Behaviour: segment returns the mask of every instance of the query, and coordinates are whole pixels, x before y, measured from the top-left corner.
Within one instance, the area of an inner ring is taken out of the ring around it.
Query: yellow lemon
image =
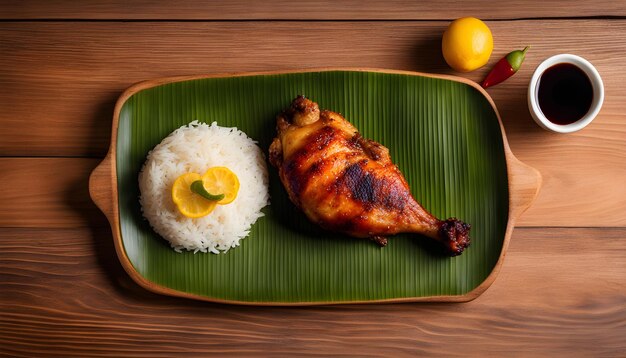
[[[453,21],[444,32],[442,42],[442,50],[445,61],[455,70],[461,72],[468,72],[481,67],[487,63],[492,52],[493,48],[493,40],[492,33],[485,23],[478,19],[473,17],[464,17]]]
[[[201,176],[196,173],[186,173],[177,178],[174,183],[172,189],[172,198],[179,210],[184,216],[192,218],[197,218],[205,216],[212,212],[218,203],[216,201],[208,200],[200,195],[195,193],[191,190],[191,186],[194,181],[201,180]]]
[[[231,203],[237,196],[240,185],[238,178],[231,170],[225,167],[212,167],[205,172],[202,176],[203,186],[209,192],[215,195],[224,194],[224,198],[216,203],[222,205]]]

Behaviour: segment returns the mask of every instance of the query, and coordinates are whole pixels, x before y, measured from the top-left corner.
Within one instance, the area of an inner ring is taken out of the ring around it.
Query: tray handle
[[[528,209],[537,196],[542,184],[542,176],[538,170],[518,160],[515,156],[511,154],[510,159],[511,159],[509,168],[511,181],[510,188],[511,201],[510,203],[512,216],[516,219],[524,212]]]
[[[112,170],[112,165],[111,154],[109,153],[105,158],[92,172],[89,179],[89,192],[92,199],[100,210],[104,213],[108,220],[112,223],[112,219],[114,215],[114,207],[113,202],[114,198],[113,191],[113,184],[114,178]]]

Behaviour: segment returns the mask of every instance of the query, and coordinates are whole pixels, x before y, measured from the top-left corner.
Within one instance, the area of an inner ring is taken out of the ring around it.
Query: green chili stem
[[[216,195],[210,193],[204,188],[202,180],[196,180],[191,184],[190,188],[192,192],[197,194],[208,200],[214,201],[218,201],[223,199],[225,195],[224,194],[220,194]]]

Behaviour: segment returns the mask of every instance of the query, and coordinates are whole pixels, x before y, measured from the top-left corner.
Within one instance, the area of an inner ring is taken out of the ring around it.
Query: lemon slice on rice
[[[172,189],[172,198],[181,213],[185,216],[191,218],[199,218],[210,214],[215,208],[217,204],[217,201],[209,200],[192,191],[191,186],[195,181],[201,180],[201,176],[196,173],[186,173],[177,178],[174,183]]]
[[[211,167],[202,176],[203,186],[209,193],[218,194],[224,194],[224,198],[218,201],[217,204],[222,205],[228,204],[234,201],[237,196],[240,186],[238,178],[236,174],[226,167]]]
[[[209,214],[215,209],[216,205],[223,205],[231,203],[237,196],[240,185],[238,178],[231,170],[225,167],[212,167],[205,172],[202,176],[196,173],[187,173],[182,175],[175,180],[172,189],[172,198],[181,213],[185,216],[191,218],[197,218],[205,216]],[[201,188],[196,186],[201,182]],[[214,195],[216,200],[211,200]],[[209,194],[211,193],[220,193],[218,194]]]

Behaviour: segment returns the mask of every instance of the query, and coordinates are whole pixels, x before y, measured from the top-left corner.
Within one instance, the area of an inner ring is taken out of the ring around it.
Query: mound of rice
[[[167,137],[150,152],[139,176],[140,200],[143,214],[155,231],[169,242],[176,251],[185,250],[217,253],[228,250],[239,245],[239,241],[247,236],[251,227],[259,217],[263,216],[261,209],[269,203],[268,178],[266,163],[262,151],[245,133],[235,128],[220,127],[214,122],[209,125],[195,121],[176,130]],[[236,174],[240,182],[240,188],[236,199],[228,205],[218,205],[212,213],[204,217],[194,219],[183,216],[178,210],[171,196],[172,183],[182,174],[192,172],[202,175],[207,169],[216,166],[225,166]]]

